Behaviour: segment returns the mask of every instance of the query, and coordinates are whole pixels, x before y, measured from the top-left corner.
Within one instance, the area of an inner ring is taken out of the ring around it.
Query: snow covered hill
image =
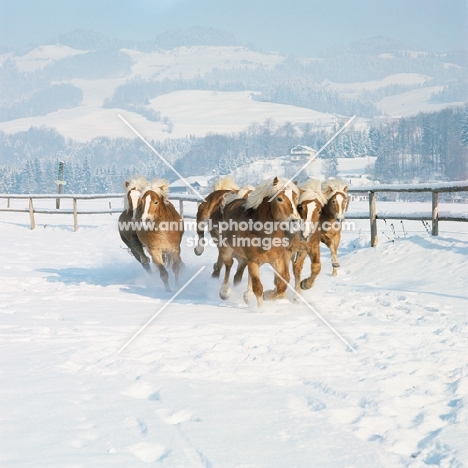
[[[184,284],[203,266],[207,268],[119,355],[118,350],[170,299],[157,274],[148,276],[123,247],[118,236],[115,217],[100,214],[81,219],[79,232],[74,233],[70,223],[43,214],[35,231],[29,230],[25,213],[2,213],[0,224],[0,267],[3,275],[0,284],[0,465],[7,467],[93,466],[230,467],[305,468],[309,467],[467,467],[466,435],[468,431],[467,288],[468,231],[463,223],[441,223],[441,237],[433,238],[417,224],[407,226],[407,237],[397,230],[398,237],[370,249],[366,221],[343,235],[340,275],[332,278],[329,254],[323,249],[323,269],[314,287],[303,296],[357,351],[353,354],[319,319],[310,307],[287,300],[265,304],[262,311],[241,301],[246,279],[225,303],[218,298],[219,282],[209,277],[216,252],[209,249],[197,258],[188,244],[193,233],[187,232],[183,244]],[[262,269],[262,279],[269,287],[273,279],[267,267]]]
[[[117,118],[117,114],[126,112],[123,108],[102,109],[103,102],[112,96],[117,87],[135,78],[142,80],[186,80],[200,78],[211,72],[221,73],[219,80],[238,84],[247,70],[262,70],[266,78],[274,66],[284,65],[285,83],[294,73],[294,68],[288,69],[288,58],[275,53],[259,53],[240,46],[193,46],[147,52],[126,47],[113,51],[115,60],[124,58],[130,62],[123,67],[113,62],[105,65],[117,67],[112,72],[92,67],[87,76],[83,66],[69,61],[67,69],[62,60],[83,60],[83,64],[91,65],[85,61],[86,55],[94,52],[57,44],[48,44],[16,55],[12,52],[0,55],[0,66],[10,63],[16,68],[22,81],[30,76],[34,85],[43,80],[51,66],[61,64],[59,76],[70,74],[69,69],[79,72],[79,76],[52,78],[52,83],[70,83],[83,92],[83,100],[79,107],[52,112],[45,115],[26,117],[0,122],[0,131],[12,133],[42,126],[56,128],[62,135],[81,141],[88,141],[97,136],[119,137],[126,136],[126,130]],[[154,98],[146,109],[160,113],[164,122],[153,122],[140,115],[136,117],[141,132],[150,135],[152,139],[163,139],[193,135],[202,136],[211,133],[230,133],[244,130],[253,122],[262,123],[269,118],[281,123],[286,122],[328,125],[336,118],[333,110],[303,108],[297,103],[288,106],[272,102],[255,102],[249,96],[258,89],[237,92],[203,91],[194,85],[194,89],[166,93]],[[443,89],[444,83],[432,84],[433,77],[426,74],[396,70],[379,79],[364,79],[360,81],[338,82],[317,76],[316,85],[337,93],[343,99],[360,99],[364,92],[375,92],[392,86],[411,87],[382,98],[375,102],[377,108],[390,117],[414,115],[421,111],[437,110],[453,103],[433,104],[431,100],[433,93]],[[302,64],[325,63],[323,59],[299,58],[297,62]],[[391,63],[393,59],[378,56],[374,60]],[[104,75],[96,77],[95,73]]]

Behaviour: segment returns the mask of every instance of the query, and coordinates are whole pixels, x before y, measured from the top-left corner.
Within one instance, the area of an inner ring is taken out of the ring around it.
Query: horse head
[[[267,201],[273,220],[280,222],[288,222],[288,228],[283,230],[289,233],[296,233],[298,230],[298,223],[300,220],[300,216],[297,210],[297,206],[299,195],[299,190],[296,184],[290,182],[284,179],[278,179],[276,176],[273,180],[271,187],[271,193],[266,196],[263,202]]]
[[[301,240],[308,241],[313,233],[317,232],[317,230],[320,224],[320,216],[322,209],[326,204],[327,200],[326,196],[322,193],[321,188],[320,181],[311,179],[304,183],[299,187],[300,191],[300,195],[297,208],[302,220],[301,236]]]
[[[129,213],[132,212],[132,221],[135,221],[137,208],[140,201],[142,191],[143,187],[147,182],[144,177],[140,177],[136,178],[127,179],[124,183],[124,187],[126,191],[126,195],[125,204]]]
[[[337,180],[325,181],[322,186],[322,190],[327,198],[328,199],[327,208],[330,212],[335,220],[340,223],[344,220],[346,211],[348,207],[348,200],[347,193],[348,187],[344,182]]]
[[[144,222],[154,222],[161,217],[161,211],[164,210],[167,202],[168,188],[168,181],[161,179],[154,179],[146,188],[141,198],[140,205],[141,220]]]

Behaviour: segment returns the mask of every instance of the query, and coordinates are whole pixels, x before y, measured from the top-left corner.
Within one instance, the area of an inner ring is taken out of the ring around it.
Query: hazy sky
[[[467,11],[468,0],[0,0],[0,45],[23,45],[49,39],[74,29],[85,28],[95,30],[114,37],[137,39],[150,39],[167,30],[184,28],[192,26],[209,26],[232,32],[243,43],[251,43],[267,51],[276,51],[298,55],[312,55],[329,47],[343,45],[373,36],[385,36],[414,45],[438,51],[467,46],[468,31]]]

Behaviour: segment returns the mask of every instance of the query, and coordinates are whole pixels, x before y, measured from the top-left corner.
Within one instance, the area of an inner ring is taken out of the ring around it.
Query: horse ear
[[[342,190],[346,193],[347,193],[348,187],[349,186],[344,186],[346,187]]]
[[[277,185],[279,180],[278,181],[278,177],[275,177],[273,181],[273,186],[276,186]]]
[[[324,192],[325,195],[327,196],[333,192],[333,188],[329,185],[327,185],[326,190]]]
[[[295,185],[298,185],[298,181],[297,180],[293,182]]]
[[[124,184],[125,188],[129,188],[127,187],[131,184],[127,181],[125,181]]]

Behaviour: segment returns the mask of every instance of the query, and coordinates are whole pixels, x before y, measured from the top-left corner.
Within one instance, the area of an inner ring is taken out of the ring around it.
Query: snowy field
[[[193,233],[187,233],[183,243],[184,270],[181,281],[183,285],[203,266],[207,266],[125,350],[117,352],[173,295],[165,292],[158,274],[149,276],[125,250],[117,232],[116,215],[79,216],[80,229],[73,233],[72,216],[36,215],[37,229],[30,231],[27,213],[1,213],[0,354],[0,467],[183,467],[292,468],[468,466],[468,359],[466,354],[468,333],[468,224],[440,222],[440,237],[431,237],[419,222],[405,222],[406,235],[396,221],[396,237],[386,225],[379,221],[379,246],[370,249],[367,221],[356,221],[356,229],[343,234],[340,275],[332,278],[329,253],[323,249],[322,270],[313,289],[302,296],[356,349],[354,354],[306,305],[288,300],[266,304],[262,310],[242,302],[245,280],[226,303],[218,298],[219,281],[209,278],[216,251],[209,249],[197,258],[188,244]],[[262,281],[270,289],[273,278],[267,266],[262,268]],[[441,211],[466,211],[466,205],[444,205]]]

